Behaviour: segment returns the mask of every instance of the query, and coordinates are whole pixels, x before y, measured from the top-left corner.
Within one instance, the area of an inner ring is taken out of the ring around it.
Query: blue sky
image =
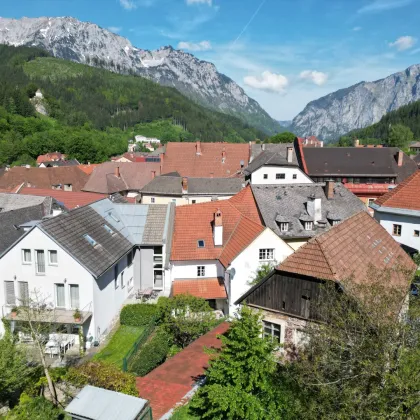
[[[137,48],[154,49],[167,45],[185,49],[201,59],[213,62],[219,70],[237,82],[275,118],[284,120],[293,118],[309,101],[361,81],[375,80],[420,62],[420,0],[132,0],[2,0],[0,15],[4,17],[71,16],[100,25],[128,38]]]

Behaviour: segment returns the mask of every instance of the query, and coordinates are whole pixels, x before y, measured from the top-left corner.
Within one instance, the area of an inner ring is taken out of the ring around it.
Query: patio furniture
[[[136,299],[147,300],[152,297],[153,293],[153,288],[148,288],[143,290],[139,290],[136,295]]]
[[[50,354],[51,359],[55,355],[59,355],[63,352],[65,354],[68,349],[75,344],[75,336],[72,334],[58,334],[54,333],[49,335],[49,340],[46,344],[45,349],[45,353]]]

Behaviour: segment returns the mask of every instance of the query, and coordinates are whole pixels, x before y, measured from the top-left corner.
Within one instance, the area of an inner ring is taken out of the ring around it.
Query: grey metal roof
[[[3,212],[14,210],[22,208],[36,206],[45,203],[50,206],[51,204],[51,198],[43,196],[24,195],[9,193],[0,193],[0,211]]]
[[[254,160],[263,152],[268,151],[266,152],[278,153],[286,158],[287,156],[287,148],[292,146],[293,150],[293,162],[297,163],[297,160],[294,147],[294,143],[265,143],[261,144],[254,144],[251,146],[251,150],[250,163]]]
[[[251,185],[253,194],[265,225],[270,228],[279,236],[284,239],[291,238],[307,238],[315,236],[329,229],[332,225],[328,222],[325,228],[320,226],[315,225],[313,230],[305,230],[303,225],[301,217],[307,215],[311,216],[308,210],[307,204],[311,197],[321,198],[321,212],[323,220],[328,220],[328,216],[331,212],[335,217],[329,220],[343,220],[360,211],[367,210],[363,202],[340,183],[335,184],[334,191],[334,195],[332,199],[327,199],[324,192],[325,183],[316,183],[312,184],[270,185]],[[277,220],[289,222],[289,228],[287,232],[281,232]]]
[[[188,177],[188,192],[185,194],[208,195],[233,195],[240,191],[243,187],[243,179],[239,178],[198,178]],[[141,190],[141,193],[177,195],[182,196],[182,178],[178,176],[174,176],[162,175],[155,178]]]
[[[148,211],[147,218],[145,226],[142,240],[142,244],[161,244],[163,243],[165,224],[167,212],[169,211],[169,205],[150,205]]]
[[[103,226],[108,223],[94,209],[89,206],[84,206],[42,222],[37,226],[43,231],[52,238],[90,272],[93,276],[98,277],[113,265],[122,257],[129,252],[132,247],[132,243],[128,240],[116,229],[111,235]],[[84,238],[87,233],[98,244],[93,246]]]
[[[89,420],[136,420],[138,416],[148,404],[147,400],[108,390],[88,385],[86,385],[64,410],[71,415],[79,416],[84,419]]]
[[[299,166],[297,160],[296,155],[294,151],[293,144],[276,144],[270,146],[277,146],[278,151],[270,150],[262,151],[259,155],[255,157],[244,171],[245,175],[249,175],[261,167],[265,165],[274,166]],[[287,161],[287,147],[293,147],[292,162]]]

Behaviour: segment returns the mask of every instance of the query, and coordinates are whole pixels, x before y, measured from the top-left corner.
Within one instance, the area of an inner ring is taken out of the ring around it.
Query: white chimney
[[[315,224],[320,220],[322,219],[322,210],[321,212],[322,207],[321,202],[321,198],[316,198],[314,194],[308,198],[307,205],[307,211],[309,215],[314,218],[313,219]]]
[[[290,163],[292,162],[293,156],[293,147],[287,147],[287,162]]]
[[[214,246],[222,246],[223,244],[223,228],[222,217],[222,213],[220,209],[217,209],[214,215],[213,232]]]

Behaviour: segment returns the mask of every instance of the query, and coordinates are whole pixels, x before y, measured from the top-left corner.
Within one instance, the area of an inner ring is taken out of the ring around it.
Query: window
[[[78,309],[79,307],[79,285],[70,285],[70,296],[71,308],[74,309]]]
[[[265,321],[263,321],[263,331],[264,336],[274,342],[280,343],[280,335],[281,329],[280,325]]]
[[[263,179],[268,179],[268,174],[263,174]]]
[[[31,264],[31,250],[29,249],[22,249],[22,258],[23,264]]]
[[[163,273],[162,269],[158,269],[160,268],[154,270],[154,289],[162,289],[163,287]]]
[[[108,215],[116,222],[120,222],[120,220],[111,212],[109,212]]]
[[[45,259],[44,250],[35,250],[36,262],[35,260],[36,266],[36,273],[39,274],[45,274]]]
[[[155,247],[154,248],[154,255],[153,259],[155,263],[161,263],[163,260],[163,247],[161,246],[157,246]]]
[[[114,269],[114,284],[116,290],[118,287],[118,264],[119,263],[115,264]]]
[[[265,260],[274,260],[274,249],[259,249],[259,259],[260,261]]]
[[[52,265],[58,265],[58,258],[57,251],[55,250],[50,250],[48,251],[49,255],[49,264]]]
[[[277,173],[276,175],[276,179],[285,179],[285,174],[283,173]]]
[[[414,230],[414,235],[415,237],[419,237],[420,235],[420,231],[418,230]]]
[[[374,198],[369,198],[368,201],[368,207],[369,207],[374,203],[376,199]]]
[[[197,241],[198,247],[199,248],[204,248],[205,246],[205,241],[203,240],[199,240]]]
[[[131,291],[133,287],[133,277],[131,277],[128,282],[128,291]]]
[[[124,288],[124,271],[122,271],[120,277],[120,282],[121,288]]]
[[[97,243],[90,235],[87,234],[83,235],[83,236],[88,243],[89,241],[89,244],[93,246],[93,247],[97,245]]]
[[[15,305],[16,303],[16,298],[15,293],[14,282],[12,281],[4,281],[5,290],[6,298],[6,304],[9,305]]]
[[[151,197],[151,203],[154,204],[155,202],[155,198],[153,197]]]
[[[204,277],[205,275],[205,266],[197,266],[197,277]]]
[[[172,202],[175,203],[176,203],[176,199],[172,199]]]
[[[304,290],[304,294],[301,297],[301,316],[304,318],[310,318],[310,291],[308,290]]]
[[[280,225],[280,231],[282,232],[286,232],[288,231],[289,223],[287,222],[281,222]]]
[[[112,235],[114,232],[109,226],[105,224],[104,226],[103,224],[104,229],[110,234]]]
[[[192,204],[195,204],[196,202],[196,200],[192,200]]]
[[[64,184],[64,191],[72,191],[72,184]]]
[[[313,230],[313,222],[311,221],[307,222],[305,222],[305,230]]]
[[[23,305],[27,305],[29,302],[29,293],[28,282],[24,282],[20,281],[18,282],[19,292],[19,299],[21,304]]]
[[[332,222],[332,226],[338,225],[340,222],[339,220],[333,220]]]
[[[59,307],[65,307],[65,288],[64,284],[56,284],[56,306]]]
[[[402,226],[398,224],[394,224],[393,227],[393,235],[396,236],[401,236],[402,228]]]
[[[127,265],[129,268],[132,264],[133,260],[133,251],[130,251],[127,255]]]
[[[297,179],[297,174],[293,174],[292,178],[295,179]]]

